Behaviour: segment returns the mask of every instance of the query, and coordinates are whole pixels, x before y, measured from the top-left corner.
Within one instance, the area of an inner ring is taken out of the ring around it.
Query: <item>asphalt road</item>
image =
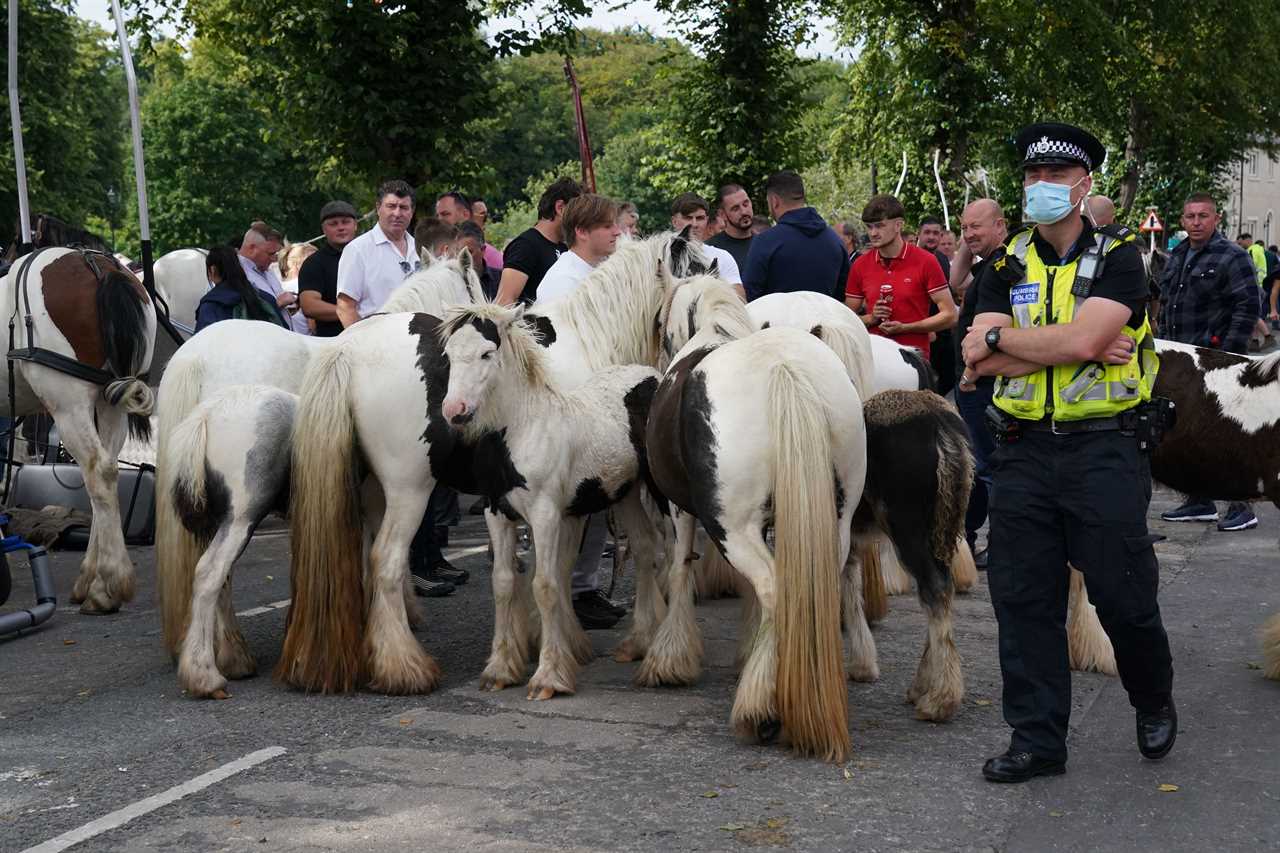
[[[1223,535],[1208,525],[1162,525],[1162,604],[1174,651],[1182,735],[1169,759],[1145,763],[1133,746],[1133,715],[1117,680],[1091,674],[1076,677],[1069,773],[1015,787],[991,785],[979,776],[982,761],[1008,744],[1000,714],[996,629],[984,585],[958,602],[957,628],[968,692],[963,709],[950,724],[918,723],[902,700],[922,644],[924,621],[915,600],[901,596],[876,634],[883,676],[878,683],[849,685],[855,756],[842,767],[794,758],[783,750],[739,744],[728,731],[738,606],[727,600],[698,608],[709,657],[702,681],[690,689],[638,689],[629,684],[635,664],[616,664],[607,654],[623,631],[593,632],[598,659],[583,669],[578,695],[535,704],[517,687],[495,695],[476,690],[493,623],[481,524],[471,516],[455,534],[452,550],[477,549],[456,562],[474,574],[471,583],[449,599],[427,601],[429,625],[417,635],[447,671],[442,689],[423,697],[315,697],[290,691],[263,676],[233,684],[227,702],[184,698],[159,641],[151,549],[131,549],[140,575],[138,598],[114,617],[82,617],[69,604],[33,633],[0,641],[0,851],[23,850],[88,825],[76,850],[733,850],[752,846],[813,850],[1258,850],[1280,848],[1280,685],[1260,678],[1257,630],[1280,605],[1276,510],[1260,506],[1260,529]],[[259,534],[235,569],[235,606],[262,673],[270,673],[281,643],[287,595],[287,536],[279,528]],[[60,602],[65,604],[80,555],[55,556]],[[30,577],[15,563],[14,606],[30,599]],[[1152,518],[1177,497],[1157,491]],[[617,596],[629,602],[630,575]]]

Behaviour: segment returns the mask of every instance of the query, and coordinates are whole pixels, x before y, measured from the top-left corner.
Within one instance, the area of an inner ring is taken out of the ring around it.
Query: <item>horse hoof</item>
[[[210,694],[210,698],[216,700],[226,700],[231,698],[231,695],[223,689],[217,689]]]
[[[491,692],[498,692],[509,686],[508,683],[500,679],[489,678],[487,677],[481,679],[479,686],[480,690]]]
[[[534,701],[545,701],[553,698],[555,694],[555,690],[551,687],[544,687],[539,690],[530,689],[527,698]]]
[[[615,662],[624,663],[632,662],[643,659],[644,653],[636,648],[632,642],[626,641],[614,651],[613,658]]]
[[[760,743],[765,744],[773,743],[778,737],[781,731],[781,722],[776,719],[768,719],[757,722],[756,729],[757,737]]]
[[[92,599],[84,599],[79,609],[79,614],[86,615],[102,616],[114,614],[119,611],[120,607],[118,603],[114,603],[105,605],[97,603]]]

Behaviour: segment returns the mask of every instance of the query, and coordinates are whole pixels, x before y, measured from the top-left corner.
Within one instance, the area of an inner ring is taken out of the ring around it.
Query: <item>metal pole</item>
[[[32,246],[30,214],[18,90],[18,67],[17,63],[18,29],[18,14],[19,0],[9,0],[8,7],[8,91],[16,170],[17,190],[19,209],[21,244],[17,254],[22,255],[31,251]]]
[[[112,0],[112,9],[116,24],[128,89],[134,164],[138,205],[144,287],[157,306],[157,321],[177,344],[181,345],[185,341],[171,324],[167,305],[156,291],[154,280],[152,244],[149,221],[149,214],[136,75],[119,0]]]
[[[908,155],[905,149],[902,156],[902,169],[899,180],[894,191],[894,196],[897,197],[900,193],[901,189],[906,177],[908,169]]]
[[[936,148],[933,160],[933,165],[937,187],[940,195],[944,217],[944,227],[950,232],[948,204],[946,198],[944,186],[940,174],[940,149]]]

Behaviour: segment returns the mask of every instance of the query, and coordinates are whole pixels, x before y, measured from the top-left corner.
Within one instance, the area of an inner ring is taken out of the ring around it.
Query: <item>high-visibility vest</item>
[[[1137,343],[1129,363],[1120,366],[1094,361],[1048,366],[1035,373],[1020,377],[997,376],[993,402],[1000,409],[1020,419],[1037,420],[1050,416],[1060,422],[1115,416],[1150,399],[1159,365],[1149,321],[1144,311],[1142,324],[1137,330],[1126,325],[1121,331]],[[1109,229],[1097,232],[1097,242],[1067,265],[1047,266],[1037,256],[1030,229],[1011,239],[1006,251],[1025,265],[1025,274],[1011,287],[1010,298],[1014,329],[1069,323],[1087,296],[1072,292],[1081,266],[1091,271],[1084,291],[1091,288],[1111,251],[1134,240],[1132,232]]]

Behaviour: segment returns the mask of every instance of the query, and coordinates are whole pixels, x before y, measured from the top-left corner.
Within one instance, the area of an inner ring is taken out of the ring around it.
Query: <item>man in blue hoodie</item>
[[[770,293],[809,291],[824,293],[842,302],[850,263],[841,239],[812,207],[807,205],[803,180],[794,171],[783,171],[770,176],[765,186],[769,211],[777,225],[753,239],[742,276],[748,301]]]

